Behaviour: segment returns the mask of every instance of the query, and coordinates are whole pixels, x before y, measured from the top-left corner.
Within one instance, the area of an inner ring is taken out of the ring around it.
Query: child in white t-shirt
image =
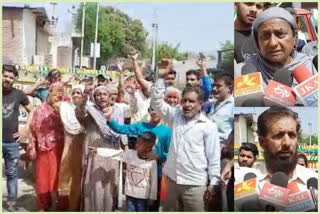
[[[127,166],[125,182],[125,191],[127,204],[127,208],[129,212],[135,212],[148,211],[148,204],[150,204],[150,200],[157,200],[157,164],[155,160],[147,160],[147,154],[151,152],[154,145],[156,141],[156,136],[151,132],[145,132],[138,136],[136,146],[136,150],[133,150],[126,148],[123,154],[123,161],[126,162]]]

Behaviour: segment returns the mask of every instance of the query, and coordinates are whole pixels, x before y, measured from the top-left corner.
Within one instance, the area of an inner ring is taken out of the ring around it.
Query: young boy
[[[127,163],[127,167],[125,183],[125,191],[127,204],[127,208],[129,212],[137,212],[148,211],[148,205],[150,204],[150,200],[157,200],[157,164],[155,160],[151,160],[151,161],[147,159],[147,154],[151,152],[154,145],[156,141],[156,136],[151,132],[144,132],[138,136],[136,146],[136,150],[133,150],[126,148],[123,155],[123,161]]]

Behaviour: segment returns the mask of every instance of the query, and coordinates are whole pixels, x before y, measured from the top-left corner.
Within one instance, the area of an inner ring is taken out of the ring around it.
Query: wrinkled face
[[[101,109],[103,109],[109,106],[110,104],[110,99],[109,99],[110,97],[109,92],[106,90],[108,89],[100,88],[99,89],[95,91],[94,96],[96,103]]]
[[[151,152],[152,152],[153,145],[147,142],[145,142],[139,138],[138,137],[137,142],[135,148],[137,152],[138,157],[141,159],[146,159],[146,155]]]
[[[183,110],[183,114],[186,119],[191,119],[198,115],[200,111],[202,103],[202,101],[200,101],[197,93],[195,92],[189,92],[185,93],[183,98],[181,102],[181,105]]]
[[[168,74],[165,79],[166,84],[169,86],[173,86],[175,82],[175,74]]]
[[[84,95],[81,90],[76,88],[76,90],[75,88],[72,92],[72,100],[74,104],[77,104],[82,102],[84,98]]]
[[[282,66],[290,64],[292,59],[290,55],[293,51],[295,47],[296,43],[296,37],[289,24],[285,21],[281,19],[272,19],[264,22],[259,26],[257,36],[258,43],[260,51],[264,58],[272,64],[275,65]]]
[[[186,77],[186,86],[191,87],[198,87],[200,84],[200,79],[198,79],[196,75],[192,74],[188,75]]]
[[[103,86],[101,85],[106,86],[109,82],[109,81],[103,77],[101,76],[99,76],[97,77],[98,83],[97,82],[98,86]]]
[[[48,97],[48,101],[50,105],[55,105],[57,103],[62,101],[64,93],[64,91],[63,87],[56,87],[51,90],[53,91],[50,91]]]
[[[240,22],[246,25],[251,26],[256,18],[263,10],[263,6],[264,6],[262,2],[237,2],[239,3],[235,3],[235,9],[237,12],[237,20],[238,18]]]
[[[158,124],[159,123],[161,119],[160,114],[155,111],[155,110],[150,107],[148,110],[148,111],[150,115],[150,120],[151,120],[150,122],[154,124]]]
[[[275,118],[267,123],[268,129],[268,134],[264,137],[260,135],[259,140],[261,146],[264,150],[264,155],[267,166],[269,165],[272,168],[279,171],[284,171],[294,168],[296,164],[297,158],[297,146],[298,142],[297,123],[293,118],[289,117],[283,117],[279,118]]]
[[[297,163],[298,164],[302,166],[307,167],[307,164],[303,158],[298,158]]]
[[[118,93],[118,92],[114,90],[114,91],[109,92],[111,93],[110,96],[111,102],[114,103],[117,101]]]
[[[223,79],[219,79],[214,83],[213,88],[213,96],[216,100],[221,101],[225,100],[231,93],[231,91],[229,87],[225,82]]]
[[[12,89],[12,87],[16,78],[16,77],[13,72],[9,72],[5,71],[2,74],[2,86],[4,90],[8,90]]]
[[[91,96],[94,88],[94,81],[92,80],[87,80],[85,86],[85,93]]]
[[[168,93],[165,97],[164,99],[166,103],[167,103],[171,106],[174,107],[178,105],[179,103],[179,95],[176,93]]]
[[[252,152],[253,151],[249,151],[242,149],[241,148],[241,152],[239,154],[239,158],[238,160],[239,166],[244,167],[252,167],[253,163],[254,165],[255,159],[255,158]]]

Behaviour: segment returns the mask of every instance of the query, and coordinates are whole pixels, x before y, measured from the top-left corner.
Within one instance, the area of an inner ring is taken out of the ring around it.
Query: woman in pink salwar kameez
[[[61,101],[64,93],[64,89],[62,83],[54,83],[49,90],[49,95],[46,101],[37,108],[34,112],[32,121],[30,126],[31,130],[31,138],[30,145],[33,150],[35,150],[36,156],[36,184],[35,186],[37,197],[39,211],[48,211],[51,206],[55,207],[57,199],[57,189],[59,169],[64,143],[64,131],[57,105],[59,101]]]

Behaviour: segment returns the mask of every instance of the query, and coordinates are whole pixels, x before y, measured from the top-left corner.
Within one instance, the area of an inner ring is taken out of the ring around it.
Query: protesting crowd
[[[298,151],[303,116],[295,112],[293,106],[303,106],[314,107],[318,105],[317,42],[303,39],[297,11],[292,8],[285,8],[262,2],[235,2],[234,6],[236,13],[234,23],[234,77],[224,66],[209,74],[207,58],[201,53],[193,62],[197,69],[188,69],[185,73],[184,85],[178,85],[177,75],[183,72],[174,67],[174,59],[164,58],[159,61],[154,71],[142,63],[142,54],[130,46],[128,59],[133,66],[126,68],[123,59],[117,59],[117,78],[104,72],[82,78],[70,73],[65,75],[58,69],[52,69],[46,74],[46,78],[20,90],[14,86],[19,77],[19,72],[14,64],[2,63],[2,148],[7,189],[7,211],[17,211],[19,163],[21,159],[34,168],[34,187],[38,211],[110,212],[115,211],[142,212],[146,211],[161,212],[187,211],[192,212],[219,211],[316,211],[318,204],[318,173],[308,168],[307,154]],[[250,125],[236,129],[234,114],[235,107],[267,107]],[[245,131],[248,138],[249,128],[253,122],[257,124],[255,142],[241,142],[239,131]],[[24,128],[19,123],[19,110],[22,106],[29,114]],[[21,139],[27,139],[27,144],[21,153]],[[263,151],[262,161],[258,161],[259,152],[258,143]],[[241,144],[239,152],[235,155],[235,141]],[[39,105],[32,106],[30,99],[38,99]],[[301,197],[305,200],[302,207]]]
[[[35,189],[39,211],[113,211],[118,210],[125,205],[127,211],[189,211],[222,210],[222,205],[226,203],[225,210],[229,210],[227,202],[222,202],[222,194],[226,192],[227,185],[219,180],[221,168],[233,158],[233,143],[232,139],[233,121],[233,77],[225,73],[215,76],[214,85],[207,73],[206,58],[197,59],[198,70],[189,70],[186,74],[186,86],[181,90],[175,87],[176,72],[171,60],[165,59],[160,62],[155,82],[148,80],[138,59],[138,53],[134,52],[131,56],[134,72],[124,77],[123,62],[119,60],[118,65],[120,76],[118,80],[112,80],[107,74],[100,74],[96,78],[88,77],[72,87],[72,93],[70,97],[64,91],[72,77],[62,78],[59,70],[54,69],[49,72],[45,81],[40,81],[22,91],[14,88],[13,84],[19,74],[13,65],[3,65],[3,116],[3,148],[8,188],[8,207],[14,210],[17,191],[19,148],[19,138],[26,134],[29,140],[25,155],[27,160],[35,164]],[[18,109],[21,104],[29,113],[28,121],[25,130],[18,130]],[[39,98],[42,102],[41,106],[31,109],[27,95]],[[229,206],[233,210],[232,199]]]

